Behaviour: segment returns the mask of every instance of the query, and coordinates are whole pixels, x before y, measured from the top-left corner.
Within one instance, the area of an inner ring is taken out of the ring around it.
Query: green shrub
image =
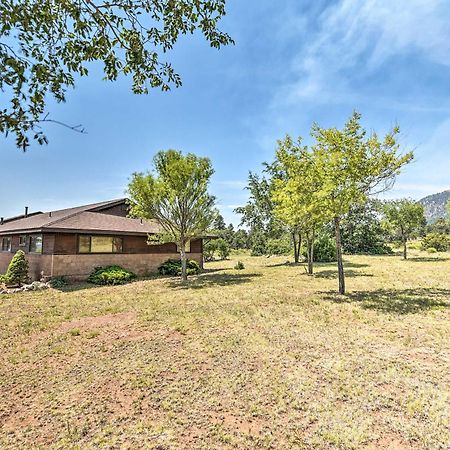
[[[158,268],[158,272],[162,275],[166,275],[177,276],[181,275],[181,260],[170,259],[162,263]],[[197,261],[191,259],[187,261],[187,275],[194,275],[200,273],[200,267]]]
[[[238,261],[236,265],[234,267],[235,270],[241,270],[245,269],[244,263],[242,261]]]
[[[136,274],[129,271],[120,266],[112,265],[113,266],[100,267],[96,267],[90,275],[87,280],[89,282],[94,284],[103,285],[118,285],[127,283],[131,281],[136,278]]]
[[[437,252],[436,248],[430,247],[428,249],[427,247],[427,252],[430,253],[435,253]]]
[[[314,243],[314,262],[331,262],[336,261],[336,247],[334,239],[325,233],[321,233],[316,239]],[[307,255],[305,247],[303,250],[303,254],[306,258]]]
[[[420,250],[422,248],[422,244],[420,242],[414,241],[412,242],[407,243],[407,248],[409,249],[416,250]]]
[[[67,280],[62,276],[58,277],[55,277],[50,280],[50,284],[52,288],[56,289],[60,289],[64,287],[68,284]]]
[[[220,258],[223,259],[227,259],[230,253],[230,248],[229,244],[223,239],[221,238],[217,240],[217,250]]]
[[[205,261],[213,261],[214,259],[215,252],[216,252],[218,247],[216,239],[212,239],[204,243],[203,249],[203,253]]]
[[[450,235],[441,233],[429,233],[423,238],[422,243],[422,247],[426,250],[430,248],[433,248],[441,252],[450,251]]]
[[[251,256],[261,256],[266,254],[266,239],[265,235],[261,232],[256,232],[252,235],[251,242]]]
[[[289,239],[285,238],[280,238],[282,239],[269,239],[267,242],[266,251],[268,255],[286,255],[290,253],[292,249],[292,245]]]
[[[25,254],[22,250],[18,250],[12,259],[9,265],[6,273],[3,278],[4,278],[4,283],[8,285],[21,285],[28,280],[28,262],[25,256]]]

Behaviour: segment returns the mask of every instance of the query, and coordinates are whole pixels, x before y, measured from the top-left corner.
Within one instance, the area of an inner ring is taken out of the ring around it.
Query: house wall
[[[128,205],[125,204],[127,203],[123,203],[118,205],[107,208],[106,208],[96,211],[103,214],[117,215],[115,216],[127,217],[128,215],[129,209]]]
[[[43,275],[47,277],[58,276],[63,276],[74,280],[85,279],[95,267],[109,265],[119,265],[141,276],[156,272],[160,264],[170,258],[179,259],[175,244],[167,244],[155,246],[147,245],[145,236],[123,236],[123,253],[117,254],[77,254],[77,248],[78,238],[76,234],[43,234],[43,254],[28,253],[28,247],[19,247],[19,236],[12,236],[12,252],[0,252],[0,273],[5,273],[12,258],[18,249],[22,249],[26,252],[29,265],[29,275],[32,280],[39,280]],[[191,251],[187,256],[197,261],[201,266],[203,265],[202,240],[196,240],[191,243]]]
[[[147,236],[131,236],[122,236],[123,240],[123,253],[130,254],[166,254],[177,253],[177,248],[175,244],[171,243],[159,245],[147,245]],[[45,249],[50,247],[51,236],[53,236],[53,253],[56,255],[72,255],[78,253],[78,234],[62,234],[48,235],[44,235],[44,243],[48,242],[47,246],[43,245]],[[191,253],[202,253],[202,241],[199,239],[191,242]]]
[[[43,271],[44,276],[50,276],[52,269],[52,255],[31,254],[27,254],[26,258],[27,258],[29,266],[29,275],[32,280],[40,280]],[[9,264],[11,260],[15,253],[0,252],[0,273],[4,274],[7,270]]]
[[[118,265],[135,273],[139,276],[144,276],[152,273],[156,273],[159,266],[165,261],[170,258],[179,258],[179,254],[175,253],[163,253],[159,254],[100,254],[66,255],[53,255],[53,272],[52,276],[63,276],[72,280],[81,280],[86,279],[95,267],[109,265]],[[188,255],[202,266],[202,254],[196,253],[192,253]]]

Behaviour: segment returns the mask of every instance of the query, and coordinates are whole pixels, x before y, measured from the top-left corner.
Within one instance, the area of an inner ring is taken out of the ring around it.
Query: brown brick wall
[[[52,256],[50,255],[27,254],[27,258],[29,266],[29,275],[32,280],[39,280],[41,277],[41,272],[44,272],[44,275],[50,275],[51,273]],[[0,273],[3,274],[5,273],[11,260],[15,253],[0,252]]]
[[[64,276],[70,279],[85,279],[92,271],[96,267],[110,265],[119,265],[135,273],[140,276],[142,276],[156,272],[159,265],[163,262],[170,258],[177,258],[180,256],[175,253],[167,253],[165,254],[99,254],[77,255],[54,255],[53,264],[53,276]],[[202,264],[202,254],[191,254],[190,258]]]

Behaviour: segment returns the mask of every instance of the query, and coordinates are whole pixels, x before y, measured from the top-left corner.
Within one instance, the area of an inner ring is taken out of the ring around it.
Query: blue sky
[[[153,155],[159,150],[173,148],[210,157],[216,170],[211,189],[226,220],[238,224],[239,218],[232,213],[234,208],[245,203],[247,196],[244,188],[249,170],[260,171],[262,161],[272,160],[277,139],[287,134],[307,136],[313,120],[324,126],[341,126],[354,109],[361,111],[366,127],[383,133],[395,124],[400,124],[404,150],[415,149],[416,159],[401,175],[389,196],[417,198],[450,188],[450,2],[446,0],[350,0],[328,1],[286,0],[228,0],[228,13],[220,27],[232,35],[237,44],[218,51],[209,47],[200,36],[182,39],[168,56],[183,79],[183,86],[168,93],[155,91],[144,97],[130,93],[130,80],[125,78],[116,83],[103,82],[98,67],[92,67],[91,76],[80,80],[75,90],[69,93],[67,104],[51,106],[52,117],[71,124],[82,124],[89,134],[82,135],[54,125],[46,128],[51,143],[43,147],[34,145],[24,154],[15,147],[12,139],[1,140],[0,216],[20,214],[26,204],[33,210],[48,210],[122,197],[131,172],[149,169]]]

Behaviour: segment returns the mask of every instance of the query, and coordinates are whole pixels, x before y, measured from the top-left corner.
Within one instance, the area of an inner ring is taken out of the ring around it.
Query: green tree
[[[234,234],[232,246],[232,248],[237,249],[244,249],[249,248],[249,244],[248,243],[249,239],[247,231],[242,229],[238,229]]]
[[[132,76],[132,91],[138,94],[147,93],[152,88],[167,90],[172,86],[181,86],[181,79],[169,62],[161,60],[161,56],[172,50],[180,35],[192,34],[199,30],[212,47],[216,48],[233,43],[231,37],[218,29],[219,22],[225,14],[225,0],[153,0],[102,0],[1,0],[0,5],[0,88],[7,106],[0,110],[0,132],[6,135],[15,134],[17,146],[25,150],[30,144],[30,138],[36,139],[39,144],[47,143],[47,139],[40,127],[46,122],[58,122],[51,119],[46,107],[51,96],[58,102],[64,102],[67,89],[75,86],[77,76],[85,76],[89,74],[88,64],[94,61],[102,63],[105,80],[114,81],[121,75]]]
[[[202,236],[211,226],[216,216],[214,208],[215,199],[208,192],[208,185],[214,171],[209,158],[199,157],[190,153],[185,156],[179,151],[170,150],[158,152],[154,158],[154,173],[134,173],[128,187],[128,193],[131,207],[130,214],[135,217],[157,220],[164,232],[159,235],[155,243],[168,242],[175,242],[179,248],[182,266],[182,280],[187,281],[186,264],[186,245],[188,241]]]
[[[215,221],[214,219],[213,228],[214,230],[221,231],[226,229],[226,224],[224,219],[222,215],[218,212]]]
[[[320,178],[317,173],[317,169],[314,159],[314,155],[310,148],[303,146],[301,138],[294,142],[290,136],[286,136],[283,140],[279,140],[275,160],[268,168],[273,175],[271,196],[275,205],[274,213],[282,222],[286,224],[293,233],[294,241],[295,259],[298,263],[301,245],[302,235],[306,238],[306,251],[308,263],[308,273],[313,274],[314,252],[314,246],[317,228],[326,221],[327,212],[323,207],[323,203],[318,195],[320,184]],[[298,244],[295,245],[295,234],[298,234]]]
[[[286,231],[284,225],[274,213],[274,204],[271,197],[272,179],[264,176],[259,176],[250,172],[246,189],[250,192],[249,199],[246,205],[235,209],[236,213],[241,215],[241,225],[246,225],[249,229],[249,242],[252,255],[256,256],[265,254],[267,250],[267,241],[270,239],[276,239],[281,238]]]
[[[225,239],[222,238],[217,240],[217,250],[220,258],[223,260],[227,259],[230,254],[230,247],[228,243]]]
[[[214,260],[215,252],[216,252],[218,247],[217,243],[217,239],[209,239],[204,242],[203,247],[203,253],[205,261],[212,261]]]
[[[321,189],[315,194],[321,205],[333,218],[335,233],[339,283],[339,294],[345,294],[345,278],[342,254],[341,227],[341,220],[350,210],[352,206],[365,203],[370,195],[388,189],[403,166],[412,160],[413,156],[411,151],[403,155],[399,154],[400,147],[397,138],[399,127],[395,128],[381,139],[374,133],[368,135],[366,131],[361,125],[361,115],[355,111],[342,130],[335,128],[322,128],[315,124],[312,129],[312,136],[315,140],[313,160]]]
[[[382,224],[383,203],[378,200],[371,199],[365,204],[358,204],[351,207],[349,213],[344,216],[341,225],[341,232],[343,252],[350,254],[386,254],[392,251],[386,242],[388,236]]]
[[[15,254],[11,261],[9,265],[6,273],[4,279],[7,284],[14,285],[21,285],[27,281],[28,277],[28,262],[26,258],[25,254],[22,250],[18,250]]]
[[[388,223],[400,237],[403,247],[403,258],[407,260],[407,241],[413,233],[418,232],[425,227],[426,220],[424,214],[424,208],[420,203],[407,199],[388,201],[385,205],[385,217]]]

